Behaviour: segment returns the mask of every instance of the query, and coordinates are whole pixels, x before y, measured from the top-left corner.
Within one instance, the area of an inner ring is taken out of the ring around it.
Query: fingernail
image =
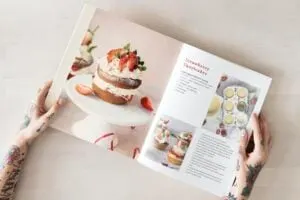
[[[248,137],[248,133],[244,128],[242,131],[242,138],[243,136],[246,140]]]
[[[61,99],[68,100],[68,98],[67,94],[63,92],[64,93],[61,93],[59,98]]]
[[[66,103],[68,101],[65,99],[61,98],[56,102],[60,105],[62,105]]]

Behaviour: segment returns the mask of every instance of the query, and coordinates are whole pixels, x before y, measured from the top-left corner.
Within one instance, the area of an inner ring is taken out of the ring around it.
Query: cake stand
[[[92,95],[90,96],[85,96],[77,92],[75,88],[77,84],[82,84],[91,87],[92,83],[92,75],[78,75],[68,80],[65,89],[66,92],[71,101],[84,112],[89,115],[83,120],[74,123],[72,129],[75,131],[72,131],[75,136],[93,143],[99,142],[98,138],[103,136],[103,134],[116,133],[116,126],[121,127],[127,127],[127,131],[123,131],[117,134],[129,134],[135,132],[134,127],[139,126],[146,125],[151,119],[153,114],[145,109],[140,104],[140,98],[143,96],[140,93],[136,95],[131,102],[125,105],[116,105],[108,103],[97,97]],[[90,129],[89,133],[83,130]],[[101,147],[101,142],[99,144]]]

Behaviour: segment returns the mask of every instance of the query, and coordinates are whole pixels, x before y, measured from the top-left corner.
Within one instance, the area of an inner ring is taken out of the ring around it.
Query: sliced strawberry
[[[119,68],[121,72],[122,72],[125,67],[126,67],[126,63],[128,62],[128,58],[130,58],[126,55],[122,57],[121,58],[119,64]]]
[[[77,84],[75,87],[76,91],[81,94],[86,96],[94,94],[93,93],[93,89],[87,86],[81,84]]]
[[[114,49],[110,50],[107,54],[107,61],[110,62],[116,57],[121,54],[121,53],[123,49],[121,48],[117,48],[119,49]]]
[[[129,55],[129,59],[127,65],[130,71],[134,71],[136,69],[137,63],[138,62],[136,54],[135,54],[131,52]]]
[[[152,103],[149,97],[142,97],[141,100],[141,105],[146,109],[150,111],[153,111],[154,110],[153,107]]]
[[[81,67],[79,65],[75,64],[74,63],[71,67],[71,70],[75,72],[81,69]]]

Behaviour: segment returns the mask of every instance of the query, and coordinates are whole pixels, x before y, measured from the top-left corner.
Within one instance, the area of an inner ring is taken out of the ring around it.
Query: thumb
[[[60,98],[41,118],[41,121],[45,122],[43,123],[48,123],[53,117],[55,114],[59,109],[60,108],[64,105],[65,101],[64,99]]]

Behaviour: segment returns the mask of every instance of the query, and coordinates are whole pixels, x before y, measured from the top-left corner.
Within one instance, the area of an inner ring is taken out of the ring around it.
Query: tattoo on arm
[[[239,160],[237,160],[236,171],[239,171],[240,169],[240,165]]]
[[[35,131],[38,133],[43,132],[46,126],[46,122],[45,122]]]
[[[243,189],[241,195],[245,197],[249,197],[251,192],[253,188],[254,183],[259,173],[263,167],[263,164],[257,164],[253,166],[251,165],[247,165],[248,170],[246,178],[246,185]]]
[[[31,121],[31,118],[27,115],[25,115],[24,120],[21,125],[20,130],[22,130],[28,127]]]
[[[237,197],[233,196],[235,195],[230,192],[228,195],[227,199],[225,200],[237,200]]]
[[[27,152],[27,147],[26,145],[23,149],[15,145],[13,145],[10,149],[4,160],[1,165],[0,170],[0,200],[9,200],[13,199],[14,192],[20,175],[22,166]]]
[[[263,138],[262,138],[260,143],[261,143],[262,146],[266,145],[265,144],[265,142]]]

